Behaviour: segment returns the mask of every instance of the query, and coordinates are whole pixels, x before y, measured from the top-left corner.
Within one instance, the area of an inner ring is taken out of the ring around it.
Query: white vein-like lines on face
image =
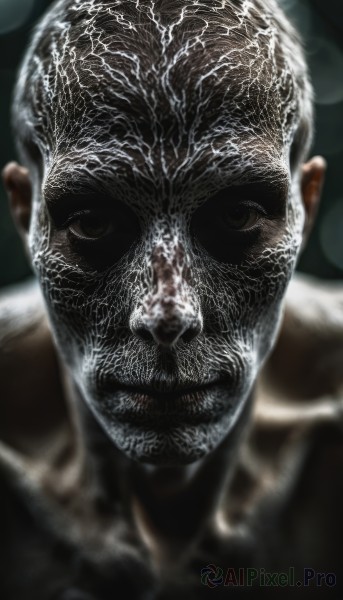
[[[301,122],[310,121],[310,92],[300,50],[289,25],[273,1],[112,1],[59,1],[41,24],[23,66],[17,86],[16,109],[23,117],[18,136],[30,140],[43,156],[43,182],[37,188],[30,237],[33,262],[42,285],[59,347],[85,398],[117,445],[131,456],[146,460],[195,460],[218,444],[238,417],[259,368],[271,346],[279,318],[281,302],[300,246],[303,215],[296,189],[288,193],[290,147]],[[259,219],[253,235],[229,230],[224,238],[218,211],[239,198]],[[78,216],[85,209],[108,215],[110,232],[99,241],[75,241]],[[209,387],[201,401],[190,393],[187,403],[169,395],[140,399],[139,390],[157,383],[188,388],[219,381],[222,385]],[[208,246],[204,224],[215,233]]]

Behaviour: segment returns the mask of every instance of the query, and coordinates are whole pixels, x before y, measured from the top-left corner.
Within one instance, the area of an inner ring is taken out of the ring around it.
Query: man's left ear
[[[326,169],[326,162],[324,158],[320,156],[315,156],[302,166],[302,175],[301,184],[302,198],[305,211],[305,219],[303,231],[303,246],[305,245],[314,222],[318,207],[324,182]]]

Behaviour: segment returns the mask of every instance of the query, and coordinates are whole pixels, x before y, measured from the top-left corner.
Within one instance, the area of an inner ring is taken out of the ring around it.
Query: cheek
[[[127,316],[129,303],[127,287],[128,277],[124,278],[123,274],[127,269],[127,265],[122,262],[116,270],[112,269],[110,279],[107,272],[100,273],[90,268],[86,269],[77,259],[73,260],[66,257],[65,249],[56,247],[50,234],[49,223],[44,213],[36,211],[32,220],[29,241],[33,267],[41,286],[52,325],[53,331],[61,353],[71,366],[75,366],[79,361],[81,355],[85,354],[86,350],[95,346],[95,340],[110,324],[112,328],[122,324]]]
[[[224,356],[227,345],[239,352],[256,372],[270,350],[275,338],[281,316],[283,301],[287,287],[294,270],[301,242],[300,227],[295,225],[293,220],[274,242],[265,247],[263,251],[252,256],[238,267],[234,268],[208,260],[206,267],[202,266],[203,278],[199,267],[199,275],[203,312],[207,315],[205,332],[208,339],[215,335],[217,346],[221,345]]]
[[[282,233],[279,240],[239,266],[229,266],[215,261],[208,256],[192,256],[191,248],[188,255],[190,270],[186,278],[190,289],[197,298],[204,317],[204,331],[191,343],[177,346],[168,364],[156,345],[145,343],[133,335],[129,329],[130,315],[151,291],[152,281],[148,250],[125,257],[114,267],[103,273],[90,270],[68,260],[53,244],[43,215],[33,223],[30,240],[33,261],[46,301],[60,353],[71,370],[84,399],[116,445],[131,457],[152,462],[167,460],[183,462],[191,462],[208,453],[220,443],[240,417],[240,413],[247,400],[259,367],[270,349],[277,326],[283,297],[295,263],[299,242],[295,226]],[[200,383],[221,379],[225,381],[225,386],[214,393],[209,393],[202,402],[197,401],[195,416],[183,407],[177,410],[172,405],[165,414],[156,401],[143,416],[141,402],[116,389],[112,380],[138,386],[162,375],[185,382],[193,381]]]
[[[252,304],[250,313],[248,317],[251,328],[254,332],[254,344],[258,354],[258,360],[259,366],[265,360],[273,346],[281,319],[283,302],[289,282],[293,274],[298,256],[301,243],[301,218],[292,214],[282,238],[277,244],[266,247],[257,263],[255,271],[249,278],[252,297]]]
[[[159,368],[157,348],[146,346],[132,335],[129,328],[130,315],[151,290],[148,255],[143,252],[125,258],[110,270],[100,273],[68,260],[58,248],[53,247],[45,215],[37,212],[32,224],[30,243],[34,267],[39,278],[61,354],[82,377],[99,370],[103,372],[115,369],[119,372],[148,369],[147,358],[154,368]],[[213,261],[208,256],[192,257],[192,292],[197,296],[204,318],[204,331],[191,350],[181,347],[176,354],[179,373],[197,372],[200,378],[204,372],[210,375],[218,370],[240,372],[239,379],[248,382],[269,351],[278,325],[283,297],[294,267],[301,239],[300,230],[301,215],[292,210],[289,216],[289,227],[278,240],[237,268]]]

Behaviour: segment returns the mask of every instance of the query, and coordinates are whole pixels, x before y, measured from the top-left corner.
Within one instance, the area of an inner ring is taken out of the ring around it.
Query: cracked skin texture
[[[209,563],[231,566],[260,566],[270,571],[305,566],[339,573],[340,515],[330,507],[333,497],[339,508],[342,491],[339,475],[342,458],[341,419],[342,290],[328,290],[316,282],[291,280],[302,242],[305,217],[301,194],[301,165],[309,148],[312,114],[311,89],[297,36],[273,1],[72,1],[57,2],[38,26],[20,72],[15,95],[15,131],[22,161],[29,169],[33,192],[27,244],[41,291],[34,287],[4,296],[0,304],[1,350],[1,497],[3,521],[1,579],[5,600],[106,600],[110,598],[199,598],[211,591],[200,584],[200,570]],[[275,589],[253,589],[254,597],[274,597]],[[278,594],[286,598],[295,591],[279,588]],[[302,376],[314,370],[316,383]],[[234,595],[241,598],[247,591],[236,589]],[[271,355],[282,322],[281,335]]]
[[[42,599],[65,598],[66,590],[79,590],[80,598],[111,598],[115,589],[118,598],[146,598],[201,597],[210,591],[200,584],[200,570],[208,564],[236,567],[261,566],[267,571],[286,571],[292,564],[301,578],[305,563],[320,571],[339,573],[340,564],[342,436],[342,378],[341,369],[343,318],[343,294],[341,288],[297,278],[289,287],[283,324],[276,346],[257,381],[253,418],[232,462],[217,452],[194,480],[190,491],[177,483],[180,476],[176,469],[160,470],[150,476],[142,473],[120,454],[88,413],[75,412],[75,401],[64,370],[57,359],[40,293],[37,287],[14,292],[16,303],[11,296],[2,297],[1,314],[7,318],[1,325],[1,439],[2,593],[4,598]],[[322,588],[307,590],[277,589],[281,597],[322,597]],[[273,598],[275,588],[250,590],[251,597]],[[334,597],[339,588],[325,589],[326,597]],[[313,376],[304,382],[303,374],[310,370]],[[19,563],[23,577],[17,579],[16,570]],[[217,588],[217,594],[227,594],[227,588]],[[38,363],[41,376],[34,376]],[[237,587],[235,598],[243,597]]]

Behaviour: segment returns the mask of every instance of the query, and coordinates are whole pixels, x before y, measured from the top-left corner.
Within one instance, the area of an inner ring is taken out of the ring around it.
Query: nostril
[[[181,325],[177,328],[173,322],[174,327],[168,322],[162,320],[150,327],[140,326],[135,329],[135,332],[138,337],[144,341],[149,342],[153,341],[162,346],[173,346],[179,339],[186,343],[191,342],[201,331],[201,326],[193,326],[187,327],[183,332]]]
[[[153,342],[160,346],[172,348],[179,341],[186,343],[190,342],[200,334],[202,330],[202,319],[200,314],[197,318],[182,314],[170,314],[167,319],[162,317],[151,318],[145,315],[132,319],[130,326],[132,333],[138,338],[143,341],[151,344]]]
[[[136,328],[135,332],[138,337],[145,341],[150,342],[154,340],[153,336],[150,332],[149,330],[142,326],[137,328]]]
[[[192,341],[200,332],[201,328],[199,327],[191,327],[187,329],[186,330],[180,337],[184,342],[188,343]]]
[[[172,347],[180,337],[180,328],[175,327],[165,321],[161,320],[152,330],[153,337],[158,344],[163,346],[167,346]]]

